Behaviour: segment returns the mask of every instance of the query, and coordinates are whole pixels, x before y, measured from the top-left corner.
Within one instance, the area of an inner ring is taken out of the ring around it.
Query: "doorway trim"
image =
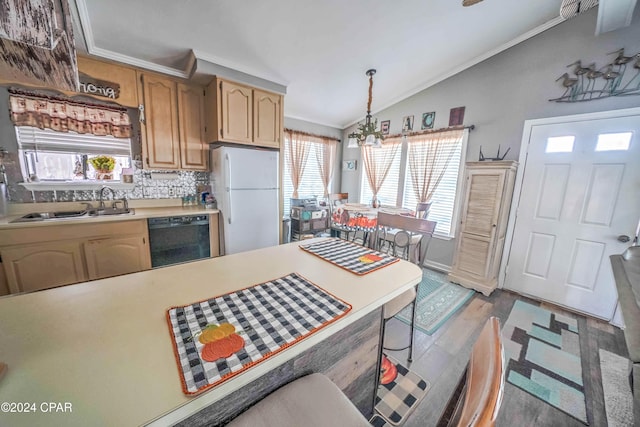
[[[505,243],[502,255],[502,260],[498,276],[498,288],[504,288],[505,280],[509,262],[513,237],[522,188],[523,179],[526,166],[528,147],[533,128],[537,126],[583,121],[640,115],[640,107],[621,109],[579,114],[563,116],[559,116],[536,119],[525,120],[524,124],[519,156],[518,160],[519,164],[516,175],[513,195],[505,238]]]

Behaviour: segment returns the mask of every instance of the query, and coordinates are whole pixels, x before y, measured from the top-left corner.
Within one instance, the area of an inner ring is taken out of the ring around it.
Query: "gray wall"
[[[502,154],[507,147],[511,148],[506,160],[518,160],[520,149],[524,120],[634,107],[640,106],[640,96],[614,97],[586,102],[568,103],[556,103],[547,100],[561,96],[564,88],[554,80],[564,73],[572,71],[566,66],[580,59],[585,66],[595,62],[597,67],[601,67],[614,59],[608,53],[624,47],[627,56],[640,52],[640,8],[636,8],[632,25],[623,29],[594,37],[597,14],[597,8],[542,33],[376,114],[377,120],[390,120],[390,134],[400,132],[402,117],[414,114],[414,130],[419,130],[422,113],[436,111],[435,128],[448,127],[449,111],[453,107],[466,106],[464,125],[474,124],[477,128],[470,133],[466,161],[478,160],[480,145],[485,156],[494,156],[500,144]],[[427,256],[430,261],[451,266],[456,240],[433,239]],[[343,172],[341,190],[354,196],[349,198],[356,201],[359,197],[359,185],[362,168],[358,165],[358,172]],[[343,159],[360,159],[360,149],[348,149],[343,143]],[[343,140],[356,127],[352,126],[344,131]]]

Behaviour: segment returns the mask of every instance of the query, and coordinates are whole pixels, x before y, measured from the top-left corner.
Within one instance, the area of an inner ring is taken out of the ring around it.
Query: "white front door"
[[[640,218],[640,111],[635,110],[626,116],[534,125],[531,129],[526,160],[505,282],[506,288],[608,320],[612,317],[618,300],[608,255],[622,253],[631,243],[618,241],[620,234],[633,238]]]

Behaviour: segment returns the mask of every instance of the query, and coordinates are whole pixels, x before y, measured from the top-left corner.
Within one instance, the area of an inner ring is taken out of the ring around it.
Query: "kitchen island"
[[[77,426],[173,425],[240,392],[250,384],[277,371],[288,363],[377,311],[383,304],[420,282],[423,274],[418,267],[406,261],[400,261],[360,277],[304,251],[295,243],[73,285],[27,294],[0,298],[0,360],[9,366],[8,374],[0,382],[0,402],[34,403],[36,411],[28,413],[0,413],[0,424],[12,426],[54,425]],[[260,363],[216,386],[195,396],[184,395],[165,313],[171,307],[185,305],[259,284],[293,272],[298,273],[319,287],[351,305],[352,309],[343,317]],[[60,404],[60,411],[42,411],[42,403]],[[73,411],[64,411],[68,402]]]

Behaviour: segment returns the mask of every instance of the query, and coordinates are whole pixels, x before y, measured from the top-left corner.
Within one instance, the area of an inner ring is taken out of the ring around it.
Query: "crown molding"
[[[340,131],[344,131],[345,128],[342,125],[334,123],[319,122],[316,120],[310,119],[305,117],[289,115],[285,113],[284,117],[286,118],[303,121],[308,122],[314,124],[330,127],[336,129]],[[285,103],[285,107],[286,109],[286,105]]]
[[[424,83],[405,93],[395,97],[373,112],[372,115],[376,114],[404,100],[461,72],[475,65],[510,48],[535,36],[565,21],[562,17],[556,17],[502,45],[497,47],[478,56]],[[346,129],[364,119],[364,117],[342,124],[341,129]]]

